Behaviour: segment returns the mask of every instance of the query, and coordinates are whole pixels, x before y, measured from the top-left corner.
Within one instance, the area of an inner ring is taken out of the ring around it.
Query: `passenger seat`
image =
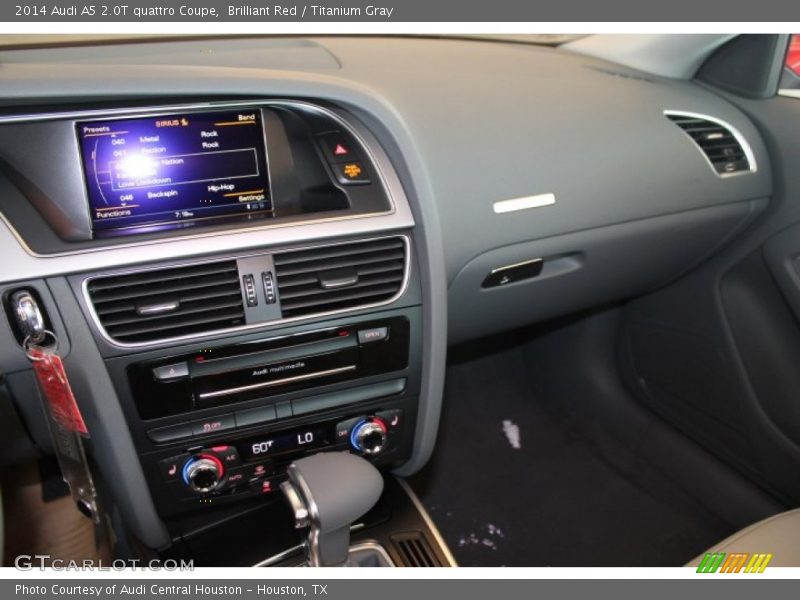
[[[707,553],[761,553],[774,555],[768,564],[772,566],[795,567],[800,566],[800,508],[769,517],[733,534],[704,553],[694,558],[686,566],[698,566]]]

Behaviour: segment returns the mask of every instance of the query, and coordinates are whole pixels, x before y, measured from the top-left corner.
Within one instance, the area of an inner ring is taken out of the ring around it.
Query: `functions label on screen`
[[[178,114],[78,123],[78,133],[94,230],[122,230],[133,232],[192,224],[228,217],[268,217],[272,211],[263,128],[260,110],[251,110]]]

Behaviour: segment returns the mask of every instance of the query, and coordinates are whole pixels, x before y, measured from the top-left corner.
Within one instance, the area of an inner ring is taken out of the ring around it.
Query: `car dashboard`
[[[448,346],[647,293],[686,273],[750,224],[767,207],[772,185],[770,161],[758,130],[741,111],[701,84],[654,75],[563,50],[509,42],[412,38],[290,37],[159,41],[0,52],[0,256],[0,293],[8,315],[14,295],[25,291],[35,298],[58,345],[90,433],[89,453],[125,525],[146,548],[162,549],[237,507],[273,501],[288,464],[306,454],[335,448],[357,453],[384,470],[410,476],[424,466],[435,447]],[[16,406],[1,455],[13,461],[51,450],[23,337],[12,319],[0,319],[0,366]],[[699,144],[697,131],[712,131],[717,144]]]

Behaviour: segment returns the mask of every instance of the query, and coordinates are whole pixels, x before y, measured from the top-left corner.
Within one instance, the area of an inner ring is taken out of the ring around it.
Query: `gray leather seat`
[[[758,522],[732,535],[709,549],[707,553],[723,552],[728,553],[769,553],[773,556],[768,566],[779,566],[796,567],[800,566],[800,509],[797,509],[778,514]],[[706,553],[704,553],[689,562],[687,566],[698,566]]]

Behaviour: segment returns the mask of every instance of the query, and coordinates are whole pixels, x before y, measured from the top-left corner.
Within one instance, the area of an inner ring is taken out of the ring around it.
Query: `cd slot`
[[[188,366],[191,378],[200,378],[208,376],[220,375],[251,368],[262,367],[295,359],[318,355],[323,355],[357,347],[357,339],[344,330],[342,336],[329,340],[298,344],[279,349],[264,351],[246,352],[236,355],[218,358],[200,357]]]
[[[230,402],[268,396],[273,394],[311,385],[319,385],[356,376],[359,364],[358,346],[354,344],[347,347],[311,355],[305,354],[276,360],[272,354],[257,361],[251,356],[246,365],[231,369],[231,361],[225,360],[225,371],[192,378],[192,386],[197,408],[205,408]]]
[[[398,375],[407,368],[409,352],[409,321],[403,317],[393,317],[275,337],[257,339],[230,345],[205,347],[190,353],[167,355],[127,364],[130,386],[140,415],[145,421],[239,402],[258,401],[262,404],[271,404],[271,399],[302,390],[315,390],[328,385],[391,373]]]
[[[198,399],[202,401],[210,399],[223,397],[246,392],[259,390],[270,387],[300,382],[343,373],[356,370],[357,365],[348,365],[323,371],[294,376],[281,379],[243,386],[199,394]]]

